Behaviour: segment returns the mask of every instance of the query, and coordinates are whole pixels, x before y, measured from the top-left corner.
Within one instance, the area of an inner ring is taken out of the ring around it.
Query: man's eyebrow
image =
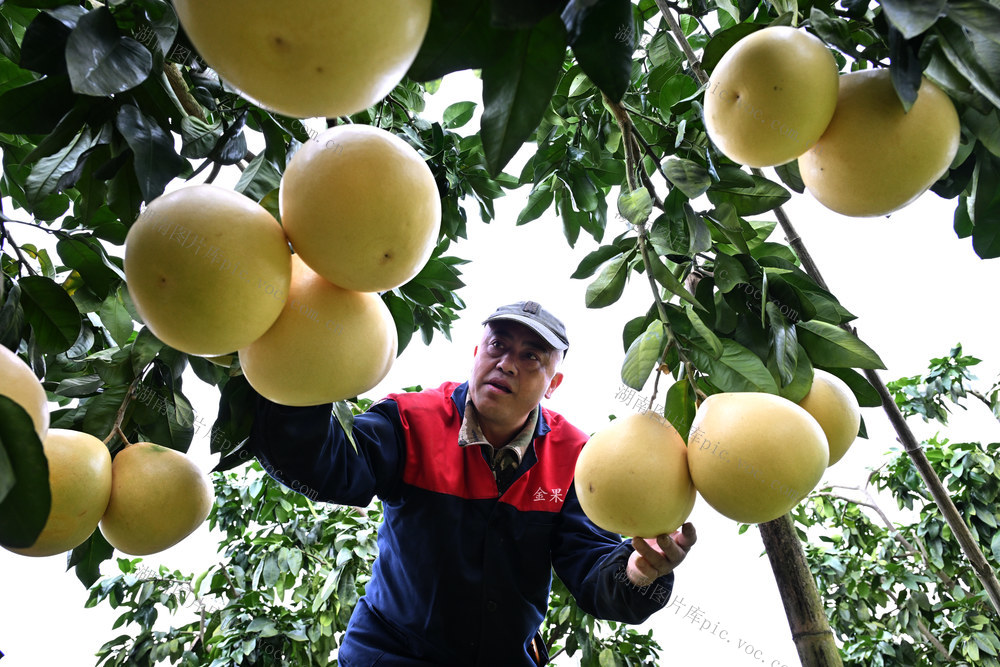
[[[523,340],[525,346],[543,352],[550,352],[554,349],[544,343],[540,338],[538,339],[525,337]],[[503,338],[506,342],[514,338],[513,334],[506,326],[491,326],[491,333],[493,338]]]

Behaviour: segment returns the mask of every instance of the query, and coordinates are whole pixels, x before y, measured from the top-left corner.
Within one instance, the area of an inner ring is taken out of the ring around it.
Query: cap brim
[[[484,325],[490,322],[505,320],[512,321],[525,325],[534,331],[545,340],[545,342],[555,349],[564,351],[568,349],[568,343],[561,340],[550,330],[542,324],[533,319],[514,314],[502,314],[489,317],[483,321]]]

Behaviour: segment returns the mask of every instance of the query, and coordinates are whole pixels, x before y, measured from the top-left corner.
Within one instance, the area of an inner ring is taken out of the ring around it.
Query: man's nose
[[[496,368],[502,372],[508,374],[514,374],[516,371],[516,364],[511,356],[512,352],[506,352],[496,360]]]

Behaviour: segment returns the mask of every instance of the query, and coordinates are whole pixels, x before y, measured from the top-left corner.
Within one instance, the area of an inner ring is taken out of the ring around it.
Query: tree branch
[[[204,109],[192,95],[185,81],[176,64],[168,62],[164,62],[163,69],[170,87],[180,104],[183,111],[189,115],[197,118],[203,122],[207,122],[207,118]]]
[[[8,219],[4,216],[0,216],[0,250],[2,250],[4,244],[3,242],[5,238],[9,243],[18,260],[19,267],[24,267],[30,275],[37,275],[37,273],[23,254],[19,246],[10,235],[5,225],[6,222],[16,222],[18,221]]]
[[[674,16],[671,10],[683,13],[677,6],[676,3],[672,3],[667,0],[655,0],[656,4],[670,29],[686,56],[698,82],[702,85],[706,84],[709,79],[702,66],[700,60],[692,49],[681,27]]]

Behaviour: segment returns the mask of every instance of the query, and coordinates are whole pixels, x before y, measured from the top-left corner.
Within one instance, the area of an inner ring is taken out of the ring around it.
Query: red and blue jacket
[[[533,666],[528,647],[547,610],[553,567],[583,610],[599,618],[639,624],[666,604],[674,580],[671,573],[642,590],[630,585],[623,572],[632,547],[619,536],[598,528],[585,517],[572,486],[575,462],[588,437],[558,414],[541,407],[534,437],[509,487],[502,494],[480,447],[460,447],[458,440],[466,403],[467,384],[446,383],[433,390],[391,395],[355,418],[353,434],[359,450],[356,454],[327,405],[304,408],[283,407],[260,398],[249,446],[271,475],[294,490],[308,489],[315,500],[366,507],[376,496],[383,501],[384,520],[378,531],[379,552],[367,590],[354,611],[337,658],[344,667]]]

